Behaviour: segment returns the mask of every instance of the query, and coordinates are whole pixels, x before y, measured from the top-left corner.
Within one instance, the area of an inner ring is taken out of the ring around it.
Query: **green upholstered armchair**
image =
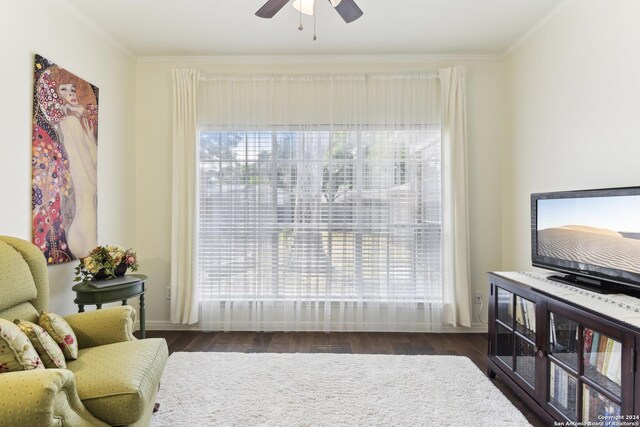
[[[130,305],[70,315],[65,318],[76,334],[79,350],[77,360],[67,362],[67,369],[40,369],[16,372],[0,373],[0,426],[89,426],[122,425],[147,426],[152,415],[160,379],[169,353],[164,339],[151,339],[137,340],[132,333],[136,312]],[[0,235],[0,318],[11,320],[18,319],[36,322],[39,312],[47,308],[49,296],[47,266],[42,252],[28,241]]]

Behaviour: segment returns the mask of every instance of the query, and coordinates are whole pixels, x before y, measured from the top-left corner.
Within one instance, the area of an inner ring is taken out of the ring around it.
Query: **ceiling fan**
[[[353,0],[328,0],[346,23],[349,23],[355,21],[363,15],[363,11],[359,8]],[[288,0],[268,0],[256,13],[257,17],[267,18],[271,18],[290,1]],[[299,10],[303,13],[312,14],[309,12],[305,12],[304,9],[313,10],[313,4],[314,0],[306,0],[306,3],[311,6],[304,7],[303,1],[297,0],[294,5]]]

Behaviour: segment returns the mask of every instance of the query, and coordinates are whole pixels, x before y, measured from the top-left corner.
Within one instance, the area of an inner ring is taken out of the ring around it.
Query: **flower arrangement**
[[[119,246],[115,245],[108,245],[106,246],[99,246],[93,249],[86,258],[81,258],[79,264],[75,269],[75,281],[78,282],[86,280],[90,280],[98,276],[102,276],[105,278],[112,278],[116,276],[116,269],[122,269],[122,275],[128,269],[134,271],[138,270],[137,254],[131,249],[126,250]]]

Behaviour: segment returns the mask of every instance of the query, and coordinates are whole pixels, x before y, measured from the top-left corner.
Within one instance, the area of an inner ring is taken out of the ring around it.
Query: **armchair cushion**
[[[43,363],[46,368],[66,368],[65,358],[61,349],[46,331],[41,327],[31,322],[23,320],[21,321],[16,319],[15,323],[29,339],[31,343],[40,357]]]
[[[42,362],[36,351],[26,335],[20,329],[17,325],[5,319],[0,319],[0,373],[7,372],[37,369],[43,369],[44,367]]]
[[[34,279],[29,268],[28,264],[24,262],[23,256],[7,243],[0,241],[0,270],[2,273],[0,276],[0,287],[3,291],[0,301],[0,311],[31,300],[37,297],[37,291]]]
[[[38,323],[53,339],[61,349],[66,359],[75,360],[78,355],[78,347],[76,335],[68,323],[60,316],[54,313],[44,311],[39,315]]]
[[[74,331],[78,340],[78,344],[80,349],[126,341],[131,341],[136,340],[133,334],[136,312],[134,308],[128,305],[107,308],[93,311],[74,314],[67,316],[64,318]]]
[[[0,389],[2,393],[0,408],[0,427],[31,426],[70,426],[85,427],[108,426],[88,412],[81,402],[77,394],[74,374],[65,369],[39,369],[27,371],[0,374]]]
[[[147,339],[143,340],[130,341],[98,346],[80,350],[77,360],[68,362],[67,367],[75,374],[78,393],[85,407],[98,418],[111,425],[125,425],[134,423],[146,415],[145,411],[154,405],[150,399],[154,399],[168,354],[166,342],[162,339]]]
[[[15,306],[2,311],[0,311],[0,318],[3,318],[9,320],[15,319],[28,320],[33,322],[37,322],[38,317],[38,313],[32,304],[28,302],[24,302]]]

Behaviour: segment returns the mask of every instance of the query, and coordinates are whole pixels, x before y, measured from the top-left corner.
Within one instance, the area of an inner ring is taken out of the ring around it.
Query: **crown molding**
[[[57,4],[76,16],[76,17],[89,24],[97,34],[119,51],[124,54],[130,59],[135,60],[136,58],[133,52],[117,40],[100,25],[95,19],[76,8],[74,5],[65,0],[52,0]]]
[[[137,57],[137,63],[166,63],[177,62],[227,64],[294,64],[338,63],[353,64],[389,62],[394,63],[431,63],[447,61],[500,61],[504,55],[498,54],[476,54],[444,55],[420,54],[364,54],[362,55],[244,55],[184,56],[165,56]]]
[[[565,8],[574,0],[564,0],[544,16],[535,24],[531,27],[521,36],[514,42],[502,53],[501,58],[502,60],[508,56],[520,46],[528,40],[543,27],[556,15]]]

